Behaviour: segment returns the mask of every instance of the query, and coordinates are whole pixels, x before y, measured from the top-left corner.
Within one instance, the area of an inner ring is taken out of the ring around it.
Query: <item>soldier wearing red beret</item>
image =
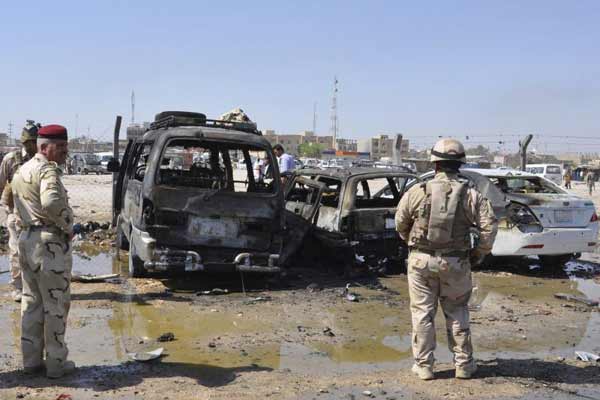
[[[16,214],[24,229],[19,240],[19,249],[23,280],[21,341],[24,369],[26,375],[45,371],[48,378],[59,378],[75,370],[75,363],[67,360],[68,350],[65,341],[65,334],[70,303],[70,287],[72,263],[71,244],[73,233],[73,213],[68,201],[67,193],[61,181],[62,172],[58,165],[65,163],[68,152],[67,129],[60,125],[46,125],[38,130],[37,151],[34,157],[23,165],[14,176],[12,186]]]

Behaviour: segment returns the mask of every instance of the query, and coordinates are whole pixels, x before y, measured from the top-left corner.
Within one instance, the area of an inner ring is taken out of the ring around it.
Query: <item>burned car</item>
[[[199,113],[177,112],[164,112],[159,114],[146,132],[130,140],[120,166],[113,160],[108,168],[119,173],[114,192],[114,213],[118,245],[129,250],[129,273],[135,277],[144,276],[147,272],[166,271],[233,271],[275,273],[279,272],[279,257],[282,249],[283,213],[283,194],[276,160],[269,143],[256,129],[256,125],[242,122],[211,120]],[[253,175],[252,155],[268,159],[273,167],[272,179],[257,181]],[[244,160],[245,170],[236,169],[237,160]]]
[[[542,177],[530,173],[508,169],[461,169],[460,177],[469,181],[491,202],[499,222],[498,231],[492,250],[492,256],[538,256],[543,267],[548,268],[561,268],[568,260],[582,252],[592,251],[596,248],[598,240],[598,219],[594,205],[591,201],[569,193],[552,182]],[[433,179],[434,172],[421,175],[422,180]]]
[[[405,168],[385,169],[356,167],[345,169],[299,169],[288,181],[285,190],[286,224],[301,235],[305,235],[303,250],[303,259],[314,253],[317,262],[334,263],[348,268],[357,264],[365,264],[373,268],[386,268],[388,272],[403,266],[406,255],[406,247],[395,230],[395,214],[397,205],[406,188],[406,182],[418,178]]]

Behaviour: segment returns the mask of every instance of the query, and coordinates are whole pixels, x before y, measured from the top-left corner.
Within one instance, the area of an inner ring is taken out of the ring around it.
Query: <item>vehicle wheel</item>
[[[87,175],[88,173],[88,172],[85,168],[82,172],[83,175]]]
[[[135,248],[130,245],[129,248],[128,264],[129,276],[131,277],[138,278],[146,276],[147,274],[146,270],[144,269],[143,262],[135,253]]]
[[[562,271],[564,266],[567,262],[573,258],[573,254],[563,254],[561,255],[547,255],[543,256],[543,255],[538,256],[539,259],[543,268],[550,270]]]

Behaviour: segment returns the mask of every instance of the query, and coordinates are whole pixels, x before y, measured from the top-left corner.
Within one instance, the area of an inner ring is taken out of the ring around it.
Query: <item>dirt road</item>
[[[474,380],[455,381],[441,313],[436,321],[438,339],[436,381],[423,383],[410,374],[410,316],[405,275],[380,278],[369,276],[351,281],[310,269],[293,270],[283,283],[245,278],[243,293],[240,276],[206,278],[203,274],[149,279],[118,279],[109,283],[72,283],[72,306],[66,335],[71,357],[80,367],[74,375],[53,382],[41,377],[27,377],[21,373],[19,309],[8,297],[7,274],[0,275],[0,326],[5,327],[0,339],[0,398],[55,399],[65,393],[76,399],[353,399],[370,398],[383,399],[600,398],[600,370],[599,365],[576,360],[574,353],[577,349],[600,354],[600,315],[598,308],[554,298],[558,292],[600,299],[600,254],[591,253],[565,266],[568,273],[550,274],[538,267],[534,259],[473,273],[475,287],[471,303],[473,339],[480,368]],[[110,188],[108,175],[66,178],[71,200],[81,221],[109,214],[105,202]],[[74,273],[122,273],[127,269],[125,252],[119,256],[92,246],[83,246],[75,256]],[[147,351],[164,347],[163,358],[147,363],[133,362],[128,353]],[[350,303],[343,295],[347,283],[359,301]],[[158,342],[158,337],[172,332],[174,341]],[[0,270],[6,269],[6,256],[1,256]]]

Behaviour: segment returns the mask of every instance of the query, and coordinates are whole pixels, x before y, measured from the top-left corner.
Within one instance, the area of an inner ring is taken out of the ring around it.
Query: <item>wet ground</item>
[[[574,359],[576,349],[600,354],[600,315],[597,308],[554,298],[557,292],[599,299],[600,255],[587,253],[579,260],[566,264],[566,273],[549,273],[536,266],[536,259],[498,265],[493,270],[474,272],[475,289],[471,303],[473,339],[480,368],[475,380],[455,382],[446,343],[443,316],[438,314],[437,381],[425,383],[411,376],[410,329],[406,276],[368,277],[350,281],[309,269],[293,271],[283,283],[246,277],[234,276],[211,278],[199,275],[145,279],[117,279],[107,283],[74,283],[67,338],[71,358],[80,366],[75,375],[55,381],[25,376],[20,372],[19,333],[19,307],[8,298],[7,274],[0,274],[0,326],[5,327],[0,339],[0,398],[54,399],[65,392],[75,399],[96,398],[184,399],[245,398],[325,399],[380,398],[600,398],[600,367]],[[74,274],[126,273],[126,258],[85,246],[75,255]],[[162,359],[147,363],[133,362],[127,353],[148,351],[164,347]],[[350,303],[343,294],[347,282],[359,301]],[[172,332],[173,341],[159,342],[157,337]],[[7,269],[6,257],[0,257],[0,271]],[[218,287],[220,294],[203,294]]]

